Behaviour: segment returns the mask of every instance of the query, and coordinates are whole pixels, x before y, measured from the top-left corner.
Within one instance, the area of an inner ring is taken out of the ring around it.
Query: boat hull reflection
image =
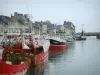
[[[35,67],[32,66],[30,67],[29,68],[27,71],[26,75],[43,75],[46,67],[47,67],[48,61],[47,59],[45,62]]]

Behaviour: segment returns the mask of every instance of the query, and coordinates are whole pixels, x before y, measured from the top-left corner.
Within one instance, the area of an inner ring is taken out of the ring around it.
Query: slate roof
[[[8,22],[13,22],[13,21],[10,17],[2,15],[0,15],[0,23],[8,25]]]
[[[70,22],[68,22],[64,21],[64,24],[63,24],[65,28],[66,28],[70,27],[72,23]]]
[[[69,28],[75,29],[75,27],[72,22],[67,21],[69,22],[64,21],[64,24],[63,24],[65,28]],[[73,28],[72,27],[71,25],[73,25]]]
[[[39,28],[43,25],[41,23],[36,21],[35,23],[34,21],[33,25],[32,23],[33,27],[39,27]]]
[[[61,27],[63,25],[56,25],[56,30],[58,31]]]
[[[53,30],[55,27],[52,23],[51,25],[47,25],[47,29],[49,30]]]
[[[17,12],[14,12],[15,21],[19,22],[23,24],[29,24],[30,21],[31,23],[31,21],[28,16],[28,14],[21,14]]]

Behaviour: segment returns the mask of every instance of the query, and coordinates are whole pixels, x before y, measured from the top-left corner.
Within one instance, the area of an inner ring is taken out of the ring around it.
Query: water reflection
[[[26,75],[100,75],[100,57],[99,59],[100,55],[100,40],[99,40],[94,37],[90,37],[85,41],[76,41],[75,43],[71,44],[68,45],[68,49],[67,49],[63,52],[55,56],[49,58],[49,60],[47,64],[43,65],[40,67],[32,68],[32,67],[28,70],[28,74]]]
[[[44,73],[44,71],[48,66],[47,62],[48,63],[47,61],[46,63],[35,67],[30,67],[28,70],[26,75],[43,75]]]
[[[99,60],[100,54],[100,40],[99,40],[94,37],[90,37],[85,41],[77,41],[73,44],[68,45],[69,48],[65,52],[58,55],[54,57],[50,58],[48,59],[50,59],[48,65],[50,66],[47,68],[48,70],[44,72],[44,75],[100,75],[100,58]]]

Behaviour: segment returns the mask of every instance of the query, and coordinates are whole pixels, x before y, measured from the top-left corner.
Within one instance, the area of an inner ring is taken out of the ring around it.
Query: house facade
[[[67,21],[69,22],[65,21],[64,22],[63,26],[65,27],[65,32],[68,34],[75,36],[75,27],[72,22]]]
[[[4,31],[4,27],[7,28],[11,25],[13,25],[14,22],[12,20],[9,16],[1,15],[0,16],[0,33],[3,33]]]

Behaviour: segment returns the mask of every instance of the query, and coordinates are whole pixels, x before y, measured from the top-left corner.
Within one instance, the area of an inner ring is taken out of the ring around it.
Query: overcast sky
[[[27,13],[32,15],[33,17],[32,21],[39,21],[44,20],[42,21],[49,20],[53,23],[59,24],[63,24],[63,20],[70,21],[76,26],[76,32],[82,31],[81,30],[82,26],[80,25],[84,24],[84,30],[87,32],[95,32],[100,31],[100,0],[0,0],[0,14],[6,15],[10,16],[11,12],[13,14],[14,12],[25,13],[23,14]]]

